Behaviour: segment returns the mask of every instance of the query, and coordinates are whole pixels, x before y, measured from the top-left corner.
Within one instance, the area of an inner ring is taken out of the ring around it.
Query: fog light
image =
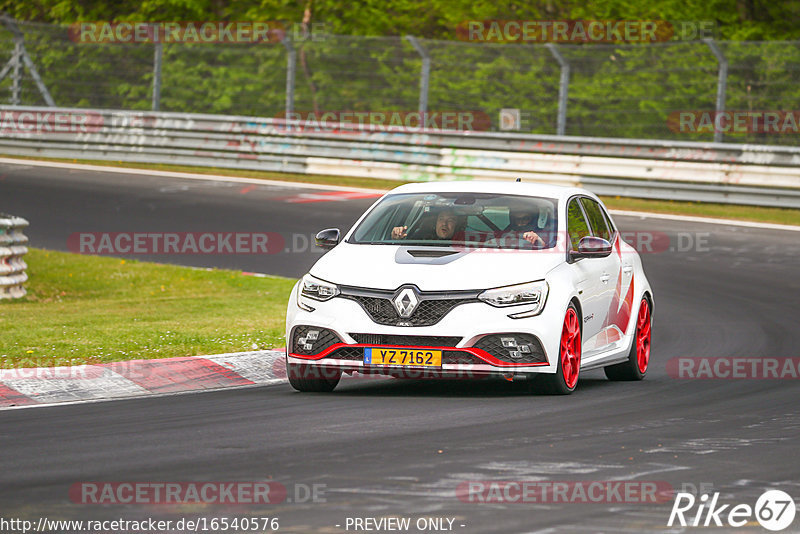
[[[502,346],[506,348],[515,348],[517,347],[517,343],[515,338],[502,337],[501,340]]]
[[[338,336],[330,330],[318,327],[305,326],[301,325],[296,327],[294,331],[291,346],[296,354],[305,355],[317,354],[325,350],[335,343],[342,343]]]
[[[533,364],[546,363],[547,360],[540,342],[535,336],[527,333],[513,333],[509,332],[507,333],[486,335],[477,341],[474,346],[485,351],[500,360],[513,362],[517,364],[522,363],[529,363]]]
[[[319,336],[319,330],[309,330],[304,337],[298,337],[297,342],[298,348],[302,348],[302,350],[307,351],[313,350],[313,343],[309,343],[309,341],[316,341]]]

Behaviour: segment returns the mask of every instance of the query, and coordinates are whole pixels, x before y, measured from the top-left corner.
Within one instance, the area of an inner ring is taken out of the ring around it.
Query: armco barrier
[[[411,131],[398,127],[335,123],[314,123],[268,118],[194,114],[0,106],[0,154],[206,166],[300,173],[366,177],[403,181],[495,179],[504,180],[517,179],[599,187],[604,194],[626,196],[800,208],[800,147],[531,135],[470,131],[426,130]]]
[[[23,285],[28,278],[25,272],[27,265],[22,258],[28,251],[26,246],[28,239],[21,230],[29,225],[28,221],[22,218],[0,213],[0,299],[17,298],[24,296],[26,292]]]

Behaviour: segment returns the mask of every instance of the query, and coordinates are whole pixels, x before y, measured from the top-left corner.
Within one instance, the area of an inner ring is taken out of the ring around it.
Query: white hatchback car
[[[320,231],[316,244],[330,249],[295,286],[289,299],[286,328],[286,367],[291,385],[299,391],[332,391],[344,373],[375,374],[421,378],[540,377],[539,384],[552,393],[566,394],[574,391],[581,371],[602,367],[612,380],[641,380],[649,364],[653,295],[636,250],[624,242],[601,200],[585,189],[516,182],[448,182],[403,185],[389,192],[368,209],[342,239],[338,228]]]

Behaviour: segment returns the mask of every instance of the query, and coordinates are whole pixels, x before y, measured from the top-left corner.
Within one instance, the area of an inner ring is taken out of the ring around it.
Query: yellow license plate
[[[405,348],[368,348],[364,348],[364,363],[367,365],[390,365],[413,366],[440,367],[442,359],[442,351],[438,350],[411,349]]]

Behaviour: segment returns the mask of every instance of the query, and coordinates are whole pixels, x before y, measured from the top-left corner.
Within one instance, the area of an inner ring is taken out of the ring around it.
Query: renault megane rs
[[[374,374],[426,378],[501,376],[511,380],[534,377],[551,393],[571,394],[583,371],[602,367],[610,380],[642,380],[649,365],[653,295],[637,252],[624,241],[602,202],[591,192],[578,188],[514,182],[454,182],[403,185],[389,192],[370,207],[343,237],[337,228],[320,231],[316,244],[329,250],[294,287],[289,301],[286,328],[286,365],[290,384],[299,391],[332,391],[344,373]]]

